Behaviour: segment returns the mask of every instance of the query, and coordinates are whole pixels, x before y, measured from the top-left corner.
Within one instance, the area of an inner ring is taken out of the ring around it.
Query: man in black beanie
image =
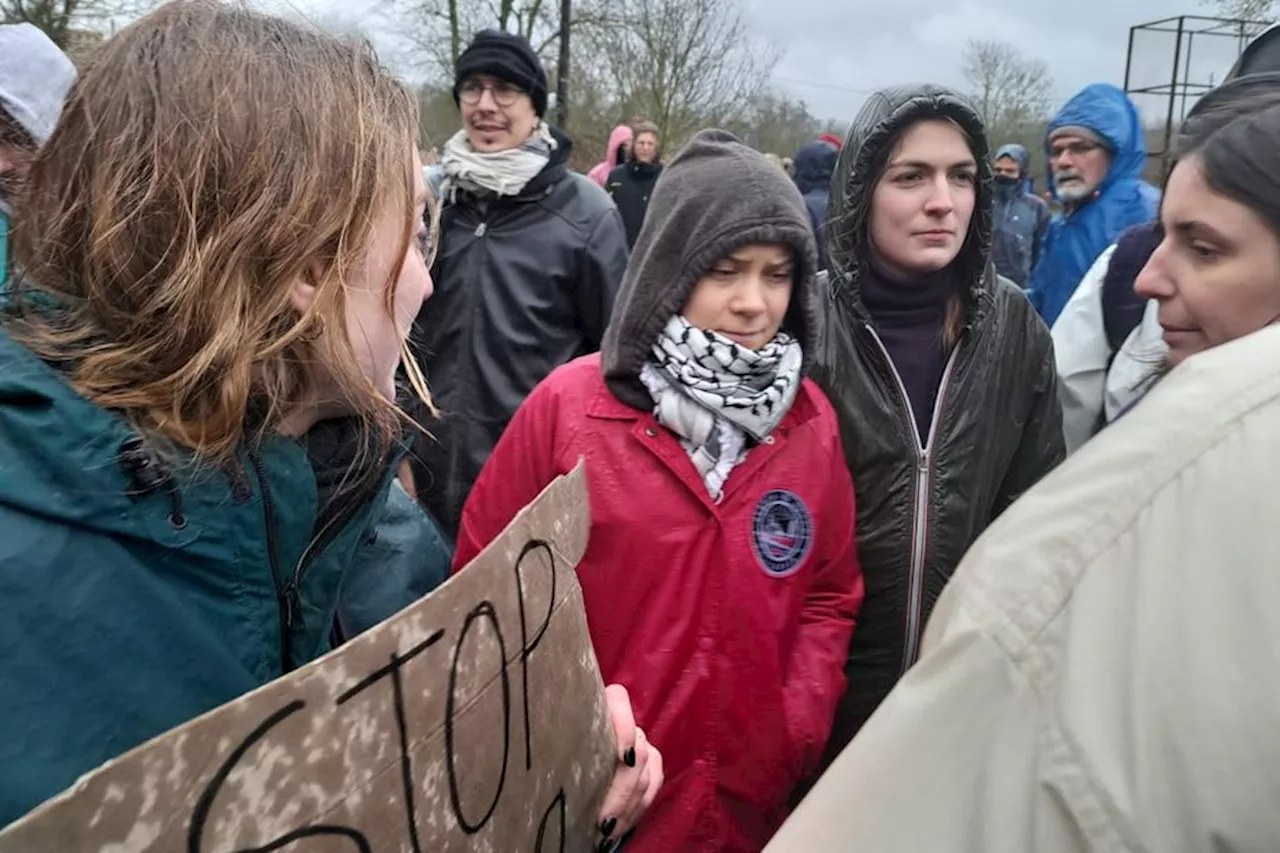
[[[449,534],[455,536],[464,501],[495,443],[525,396],[557,366],[598,349],[627,263],[627,240],[619,213],[603,189],[567,168],[572,140],[543,120],[549,94],[546,74],[527,39],[495,29],[477,33],[456,62],[453,92],[464,126],[444,145],[440,244],[432,272],[436,292],[415,323],[415,354],[427,376],[441,417],[420,412],[419,420],[431,435],[417,439],[411,463],[417,495]]]

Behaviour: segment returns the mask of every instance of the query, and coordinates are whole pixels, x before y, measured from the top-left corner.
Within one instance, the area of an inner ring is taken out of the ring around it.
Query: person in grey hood
[[[0,288],[5,285],[8,267],[8,235],[12,201],[31,160],[53,131],[76,73],[74,65],[44,33],[32,24],[0,25]]]
[[[1026,191],[1030,160],[1026,147],[1016,144],[1006,144],[998,150],[994,159],[994,211],[992,256],[998,273],[1021,287],[1026,287],[1039,256],[1052,216],[1050,209],[1044,200]]]
[[[969,546],[1002,511],[1064,458],[1062,424],[1049,331],[1020,290],[994,273],[989,256],[992,237],[992,168],[982,121],[963,97],[936,85],[884,90],[870,97],[850,129],[832,181],[827,322],[813,374],[832,401],[841,422],[842,441],[857,495],[857,545],[866,585],[866,599],[847,665],[848,689],[838,711],[828,757],[840,751],[916,658],[924,625],[939,594]]]
[[[823,306],[814,280],[815,246],[801,197],[784,172],[724,130],[698,133],[671,162],[659,179],[599,355],[585,356],[557,370],[529,396],[494,451],[466,505],[454,569],[473,557],[547,484],[585,459],[590,492],[591,544],[577,568],[596,655],[605,679],[626,685],[645,735],[662,749],[669,779],[627,849],[631,853],[760,851],[785,817],[794,785],[816,767],[830,730],[861,587],[853,543],[853,490],[842,464],[836,414],[804,370],[819,339]]]

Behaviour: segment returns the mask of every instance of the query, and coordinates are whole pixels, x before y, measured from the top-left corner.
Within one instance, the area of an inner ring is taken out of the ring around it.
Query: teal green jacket
[[[0,332],[0,733],[0,826],[5,825],[120,753],[326,653],[334,642],[364,630],[420,597],[445,578],[451,549],[426,516],[387,473],[371,475],[368,489],[316,532],[322,494],[310,442],[276,437],[240,454],[234,471],[168,464],[120,418],[80,397],[59,374]]]

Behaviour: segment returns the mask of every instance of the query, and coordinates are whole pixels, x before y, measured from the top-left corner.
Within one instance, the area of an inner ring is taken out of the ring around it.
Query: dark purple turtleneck
[[[942,331],[948,302],[955,289],[955,280],[949,269],[908,280],[895,276],[872,263],[861,281],[861,297],[874,322],[875,327],[905,388],[921,441],[927,442],[935,402],[948,353],[943,350]]]

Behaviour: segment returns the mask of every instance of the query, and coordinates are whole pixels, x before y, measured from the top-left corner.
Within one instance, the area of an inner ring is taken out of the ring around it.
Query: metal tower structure
[[[1206,41],[1211,39],[1217,42],[1218,52],[1222,50],[1223,40],[1234,41],[1234,57],[1238,58],[1252,39],[1269,26],[1271,22],[1191,15],[1183,15],[1140,24],[1130,28],[1124,88],[1128,95],[1156,96],[1164,99],[1164,123],[1160,150],[1148,150],[1148,158],[1160,160],[1162,172],[1165,176],[1171,167],[1172,153],[1171,148],[1174,131],[1196,99],[1219,83],[1227,71],[1226,65],[1216,74],[1207,74],[1207,79],[1193,79],[1203,75],[1192,70],[1193,57],[1197,44],[1204,46]],[[1145,86],[1134,86],[1135,43],[1142,33],[1172,34],[1172,54],[1168,82]]]

